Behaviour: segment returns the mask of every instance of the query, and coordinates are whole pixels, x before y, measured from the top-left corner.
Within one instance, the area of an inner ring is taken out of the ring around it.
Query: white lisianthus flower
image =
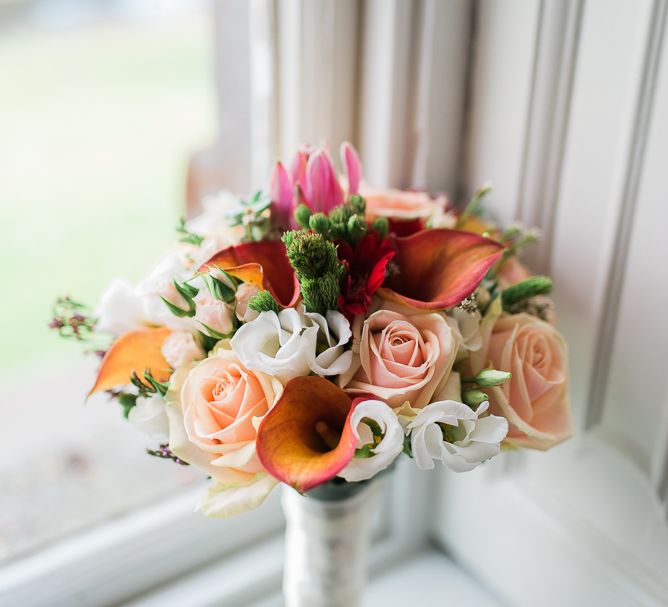
[[[152,438],[161,442],[167,442],[169,434],[169,430],[165,402],[160,395],[156,394],[149,397],[138,397],[135,406],[131,408],[128,415],[128,419],[131,424],[140,431],[146,434]]]
[[[481,403],[475,412],[465,404],[451,400],[432,402],[422,409],[406,428],[410,432],[412,452],[417,466],[422,470],[434,469],[434,460],[439,460],[456,472],[470,471],[482,462],[498,454],[500,450],[500,443],[508,433],[508,423],[505,418],[492,415],[480,417],[487,409],[490,404],[486,401]]]
[[[96,331],[112,333],[117,336],[142,326],[144,320],[143,307],[141,298],[138,294],[135,286],[125,279],[116,279],[109,284],[102,294],[93,315],[98,319]]]
[[[315,350],[317,338],[317,327],[310,327],[303,331],[302,320],[297,310],[288,307],[277,314],[272,311],[261,312],[258,317],[239,328],[230,342],[232,349],[245,366],[254,371],[260,371],[277,378],[284,383],[295,377],[310,375],[309,360]]]
[[[312,326],[317,328],[317,340],[316,347],[308,350],[308,360],[309,368],[315,373],[321,376],[331,376],[343,374],[348,370],[352,362],[353,354],[352,350],[344,350],[352,335],[349,321],[338,311],[328,310],[325,317],[320,314],[305,312],[305,317],[311,320]]]
[[[403,450],[404,440],[404,432],[395,412],[384,402],[377,400],[367,400],[358,404],[352,413],[350,421],[354,434],[357,439],[357,449],[362,448],[367,445],[376,445],[369,450],[373,454],[371,457],[353,458],[339,475],[350,483],[369,479],[388,467]],[[382,434],[382,438],[378,442],[365,419],[371,420],[377,424]]]
[[[185,364],[205,358],[205,352],[200,343],[197,341],[192,333],[184,331],[175,331],[169,335],[162,346],[161,351],[165,359],[173,369],[177,369]]]

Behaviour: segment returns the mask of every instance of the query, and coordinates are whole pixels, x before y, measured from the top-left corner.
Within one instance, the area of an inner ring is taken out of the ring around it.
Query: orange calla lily
[[[477,287],[493,264],[501,257],[504,246],[493,240],[465,231],[445,229],[432,229],[422,231],[407,237],[394,237],[394,246],[396,253],[393,261],[398,267],[399,271],[388,279],[377,293],[383,298],[396,301],[415,308],[433,310],[447,309],[455,305],[471,294]]]
[[[282,395],[274,407],[267,413],[259,427],[256,441],[257,455],[264,468],[274,477],[290,485],[300,492],[305,492],[331,479],[345,467],[354,455],[357,441],[349,422],[353,407],[351,398],[342,390],[328,380],[315,376],[295,378],[287,383]]]
[[[162,345],[171,332],[169,328],[162,328],[149,328],[131,331],[122,335],[117,339],[106,353],[102,361],[95,384],[89,392],[89,396],[97,392],[110,389],[120,385],[130,384],[132,374],[136,372],[140,379],[144,380],[144,371],[148,369],[156,380],[162,382],[167,381],[173,372],[161,352]]]
[[[199,268],[200,273],[214,267],[219,268],[241,280],[258,286],[263,289],[268,290],[282,307],[292,306],[297,302],[299,295],[299,283],[292,267],[287,257],[285,246],[281,241],[261,241],[240,244],[226,248],[216,254]]]

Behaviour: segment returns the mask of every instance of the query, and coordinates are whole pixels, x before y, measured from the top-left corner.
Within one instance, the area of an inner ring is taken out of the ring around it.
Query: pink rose
[[[562,337],[552,325],[528,314],[517,314],[501,317],[496,323],[489,341],[488,357],[493,368],[511,372],[513,378],[501,386],[489,388],[490,412],[506,417],[511,425],[505,442],[510,445],[545,450],[572,436],[572,421],[568,393],[566,344]]]
[[[232,351],[219,348],[213,355],[193,366],[183,367],[172,376],[172,384],[167,396],[170,437],[169,445],[173,453],[183,460],[201,469],[213,478],[214,490],[201,507],[207,514],[225,516],[248,509],[259,504],[274,484],[266,479],[266,475],[257,457],[255,447],[256,429],[260,421],[274,404],[282,389],[280,382],[261,373],[250,372],[239,361]]]
[[[204,325],[209,328],[223,335],[230,333],[233,329],[232,311],[231,307],[224,302],[215,298],[207,289],[201,289],[194,298],[196,306],[195,319]]]
[[[435,392],[447,379],[456,355],[456,343],[451,329],[441,314],[434,313],[428,314],[404,315],[390,310],[380,310],[371,315],[364,324],[359,342],[359,365],[352,375],[342,378],[342,386],[347,392],[371,394],[383,400],[393,407],[398,407],[407,402],[417,408],[427,405]]]
[[[425,192],[396,190],[398,189],[381,189],[377,190],[365,188],[360,192],[366,201],[366,214],[369,222],[378,217],[384,217],[402,220],[421,219],[425,220],[434,214],[440,208],[444,208],[446,203],[445,196],[434,200]]]

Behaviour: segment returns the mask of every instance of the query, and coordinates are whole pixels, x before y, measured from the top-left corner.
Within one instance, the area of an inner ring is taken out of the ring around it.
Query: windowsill
[[[229,607],[253,605],[257,607],[279,607],[283,604],[280,591],[283,544],[282,537],[277,537],[252,549],[247,550],[236,559],[227,559],[133,601],[126,603],[126,607],[156,607],[168,604],[186,604],[192,607],[200,607],[223,604]],[[365,597],[364,606],[381,604],[387,607],[402,607],[407,604],[426,605],[432,603],[436,597],[447,597],[447,603],[480,607],[500,607],[501,603],[494,598],[461,568],[446,556],[433,547],[426,547],[395,566],[373,575]]]

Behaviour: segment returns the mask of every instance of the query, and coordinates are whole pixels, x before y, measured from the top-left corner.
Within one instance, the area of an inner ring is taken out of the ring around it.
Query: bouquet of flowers
[[[571,436],[572,424],[567,389],[566,344],[556,329],[547,276],[532,276],[516,257],[537,235],[514,225],[502,231],[481,218],[482,187],[463,211],[455,211],[444,196],[434,198],[423,192],[371,189],[363,183],[356,150],[344,143],[340,152],[345,174],[339,178],[326,148],[300,149],[288,168],[277,163],[266,195],[259,192],[246,201],[225,192],[205,200],[203,213],[179,225],[180,242],[139,285],[118,279],[107,288],[93,314],[70,298],[59,299],[51,326],[64,336],[90,342],[103,356],[91,393],[105,392],[120,404],[127,419],[157,441],[150,454],[200,468],[212,481],[198,508],[208,516],[230,516],[258,506],[280,480],[303,493],[325,484],[360,483],[388,469],[403,453],[420,469],[433,469],[437,460],[457,472],[469,471],[506,448],[548,449]]]

